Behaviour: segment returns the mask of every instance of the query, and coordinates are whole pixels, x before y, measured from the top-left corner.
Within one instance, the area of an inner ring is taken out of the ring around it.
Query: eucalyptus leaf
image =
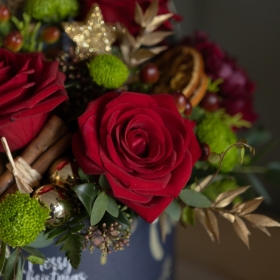
[[[107,190],[111,188],[111,187],[105,175],[101,175],[99,179],[99,184],[102,189],[106,191]]]
[[[181,209],[180,205],[178,201],[174,199],[165,210],[165,211],[172,219],[173,220],[177,222],[180,220],[181,213]]]
[[[2,241],[1,244],[0,259],[0,271],[1,273],[4,267],[5,261],[6,247],[6,243]]]
[[[96,199],[93,205],[91,213],[90,222],[91,225],[96,225],[101,220],[105,213],[107,208],[108,200],[107,196],[103,191]]]
[[[18,250],[14,250],[12,254],[11,254],[7,260],[3,273],[3,280],[14,280],[15,268],[15,264],[17,260],[18,252]]]
[[[92,208],[93,202],[97,195],[97,191],[96,186],[92,183],[86,183],[84,184],[78,185],[73,188],[73,189],[76,193],[78,197],[86,209],[89,214],[90,215]]]
[[[30,254],[42,259],[46,259],[46,258],[42,252],[35,248],[30,247],[28,246],[24,246],[26,247],[21,247],[21,249],[29,253]]]
[[[183,189],[185,190],[182,190],[179,197],[186,205],[199,208],[207,208],[211,206],[211,202],[207,197],[200,193],[193,190],[187,189]]]
[[[107,195],[108,202],[107,207],[107,212],[114,217],[118,217],[119,215],[119,210],[118,205],[115,199],[109,195]]]

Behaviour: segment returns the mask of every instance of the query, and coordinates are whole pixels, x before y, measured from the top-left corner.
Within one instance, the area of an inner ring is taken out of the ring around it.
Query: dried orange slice
[[[205,74],[203,74],[200,80],[200,82],[198,86],[193,92],[191,98],[190,96],[190,101],[193,107],[197,106],[204,96],[207,90],[208,86],[208,76]]]
[[[188,98],[190,98],[201,82],[201,79],[204,74],[204,65],[202,57],[200,53],[193,48],[186,46],[176,46],[165,51],[155,62],[160,71],[160,76],[159,80],[155,86],[154,90],[156,93],[173,92],[178,90],[182,92]]]

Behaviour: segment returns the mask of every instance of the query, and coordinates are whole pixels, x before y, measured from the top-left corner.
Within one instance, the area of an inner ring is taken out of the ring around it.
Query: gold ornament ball
[[[71,199],[68,190],[64,187],[60,185],[54,184],[48,184],[42,186],[36,190],[33,196],[34,198],[38,199],[40,203],[49,207],[50,211],[50,218],[46,222],[46,226],[51,227],[58,227],[68,222],[71,217],[73,211],[73,207]]]

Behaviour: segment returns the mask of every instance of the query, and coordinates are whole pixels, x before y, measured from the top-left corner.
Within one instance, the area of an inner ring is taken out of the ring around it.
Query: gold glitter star
[[[100,53],[107,53],[111,51],[111,45],[115,42],[116,38],[116,28],[112,25],[108,24],[104,22],[102,13],[100,7],[96,4],[94,4],[87,15],[83,22],[69,22],[63,23],[63,27],[65,31],[68,35],[76,44],[76,54],[81,60],[86,59]]]

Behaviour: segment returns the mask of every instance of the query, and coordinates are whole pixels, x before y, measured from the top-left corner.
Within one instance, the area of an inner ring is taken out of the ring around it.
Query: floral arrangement
[[[213,241],[220,241],[217,215],[228,220],[241,240],[249,247],[248,223],[269,235],[267,227],[279,227],[279,223],[261,214],[251,214],[262,203],[263,197],[250,198],[247,184],[243,185],[236,172],[243,166],[248,167],[253,160],[255,149],[250,143],[240,139],[244,133],[251,139],[250,132],[257,134],[251,127],[257,117],[252,104],[254,86],[243,69],[217,45],[211,42],[205,33],[197,33],[171,44],[168,39],[172,34],[172,20],[179,21],[181,17],[168,11],[168,0],[111,1],[107,0],[67,0],[22,0],[3,2],[0,8],[1,62],[0,71],[0,131],[2,143],[1,152],[0,201],[0,270],[6,279],[22,279],[21,265],[26,260],[34,264],[44,264],[45,256],[36,248],[32,247],[32,242],[43,235],[47,239],[56,239],[55,245],[59,245],[74,269],[79,267],[82,250],[101,249],[101,260],[104,264],[108,253],[124,249],[128,245],[134,220],[140,217],[149,223],[160,221],[163,239],[166,233],[164,225],[169,218],[186,226],[200,221]]]

